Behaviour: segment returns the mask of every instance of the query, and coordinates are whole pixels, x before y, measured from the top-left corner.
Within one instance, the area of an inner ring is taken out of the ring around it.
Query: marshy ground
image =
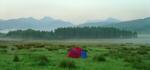
[[[150,70],[150,45],[148,44],[143,44],[123,43],[92,43],[84,42],[80,43],[78,42],[76,43],[72,42],[68,42],[50,41],[52,42],[44,41],[0,41],[0,70]],[[82,48],[87,50],[88,56],[88,58],[86,59],[78,58],[80,59],[76,59],[68,58],[67,55],[67,50],[73,47],[73,45],[78,45]]]

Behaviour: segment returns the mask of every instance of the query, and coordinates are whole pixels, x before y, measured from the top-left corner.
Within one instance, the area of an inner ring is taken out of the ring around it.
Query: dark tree
[[[66,28],[60,28],[56,29],[53,31],[47,32],[49,31],[36,31],[31,29],[25,30],[10,31],[7,35],[9,37],[22,38],[26,38],[24,39],[28,38],[41,39],[88,39],[86,38],[90,39],[89,38],[93,39],[102,38],[132,38],[137,37],[137,33],[135,32],[127,31],[114,28],[106,27],[70,27]]]

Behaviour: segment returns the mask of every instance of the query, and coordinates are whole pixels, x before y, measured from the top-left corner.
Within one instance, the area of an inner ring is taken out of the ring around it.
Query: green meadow
[[[84,42],[78,43],[80,42],[74,43],[75,42],[49,41],[0,41],[0,70],[150,70],[150,45],[148,44],[144,44],[124,43],[92,43]],[[82,48],[86,50],[87,50],[88,56],[88,58],[87,59],[83,59],[81,58],[75,59],[67,57],[67,53],[70,48],[74,47],[74,45],[78,45]]]

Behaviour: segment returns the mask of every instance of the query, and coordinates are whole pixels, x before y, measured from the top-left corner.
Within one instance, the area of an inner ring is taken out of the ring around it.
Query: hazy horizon
[[[80,24],[86,21],[91,20],[104,19],[112,17],[120,20],[129,20],[148,17],[150,16],[150,7],[149,9],[150,4],[150,0],[0,0],[0,19],[7,19],[25,17],[32,17],[38,19],[40,19],[44,17],[45,16],[49,16],[56,19],[61,19],[63,20],[72,22],[74,24]]]

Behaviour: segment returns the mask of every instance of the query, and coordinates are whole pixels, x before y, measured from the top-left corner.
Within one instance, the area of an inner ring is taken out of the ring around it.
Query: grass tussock
[[[95,55],[93,58],[94,61],[99,62],[105,62],[106,60],[106,58],[102,55]]]
[[[59,65],[59,67],[64,68],[73,69],[77,68],[77,67],[76,63],[72,60],[62,60]]]

